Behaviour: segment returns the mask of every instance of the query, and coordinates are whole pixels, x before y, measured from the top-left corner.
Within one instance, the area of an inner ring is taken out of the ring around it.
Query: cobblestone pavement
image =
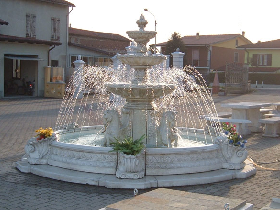
[[[12,164],[20,159],[24,153],[24,147],[28,139],[34,135],[34,131],[40,127],[54,127],[62,100],[58,99],[32,98],[22,98],[20,99],[4,99],[0,100],[0,209],[26,209],[30,210],[37,209],[99,209],[121,200],[133,197],[133,190],[127,189],[109,189],[102,187],[68,183],[41,177],[31,174],[20,173]],[[264,168],[257,167],[257,175],[244,179],[237,179],[216,183],[203,185],[179,187],[173,187],[172,189],[231,198],[240,198],[254,204],[254,209],[259,209],[269,203],[274,196],[280,198],[280,138],[264,138],[259,134],[253,134],[248,137],[247,149],[250,156],[256,163]],[[244,95],[214,96],[214,100],[218,111],[230,111],[220,107],[220,103],[230,102],[247,101],[280,102],[280,89],[259,89],[251,94]],[[153,189],[151,189],[139,190],[140,195]]]

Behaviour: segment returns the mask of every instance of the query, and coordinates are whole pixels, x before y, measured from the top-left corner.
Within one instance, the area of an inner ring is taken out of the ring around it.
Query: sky
[[[145,30],[150,31],[155,31],[155,19],[157,23],[156,28],[157,34],[156,39],[157,43],[165,42],[169,40],[174,32],[180,33],[181,37],[198,33],[201,35],[220,34],[240,34],[245,30],[245,37],[254,43],[261,41],[267,41],[280,39],[280,14],[279,12],[280,0],[186,0],[175,0],[171,1],[157,0],[143,0],[139,1],[131,0],[107,0],[103,1],[85,0],[67,0],[76,6],[70,14],[70,23],[72,27],[87,30],[99,32],[119,34],[128,38],[126,31],[139,29],[136,23],[142,13],[148,22]],[[152,44],[156,41],[152,39],[149,44]],[[147,8],[149,12],[143,11]]]

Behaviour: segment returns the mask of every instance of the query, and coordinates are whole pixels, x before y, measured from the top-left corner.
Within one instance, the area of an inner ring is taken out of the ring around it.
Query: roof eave
[[[50,3],[61,5],[72,7],[75,7],[75,5],[69,2],[65,1],[65,3],[59,2],[51,2],[47,0],[41,0],[39,1]]]
[[[45,40],[32,39],[20,37],[14,37],[10,36],[2,37],[0,35],[0,41],[15,42],[21,43],[36,44],[40,44],[52,46],[54,45],[59,46],[57,45],[62,45],[62,43],[61,42],[57,42]]]
[[[279,48],[251,48],[243,47],[239,47],[239,49],[253,50],[280,50],[280,46]]]
[[[110,56],[112,56],[116,54],[114,53],[109,52],[99,49],[95,48],[82,45],[73,43],[72,42],[68,42],[68,45],[71,46],[77,47],[85,49],[92,51],[98,52],[102,54],[104,54]]]

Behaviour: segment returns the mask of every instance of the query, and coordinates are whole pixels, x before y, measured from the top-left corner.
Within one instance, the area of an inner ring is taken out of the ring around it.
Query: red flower
[[[45,138],[44,135],[40,135],[37,139],[37,140],[41,140]]]

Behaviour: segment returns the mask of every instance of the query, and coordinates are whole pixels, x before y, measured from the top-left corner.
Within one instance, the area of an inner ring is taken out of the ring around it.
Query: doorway
[[[31,56],[6,55],[5,54],[4,65],[4,97],[21,96],[37,96],[36,85],[37,80],[38,62],[38,58]]]

